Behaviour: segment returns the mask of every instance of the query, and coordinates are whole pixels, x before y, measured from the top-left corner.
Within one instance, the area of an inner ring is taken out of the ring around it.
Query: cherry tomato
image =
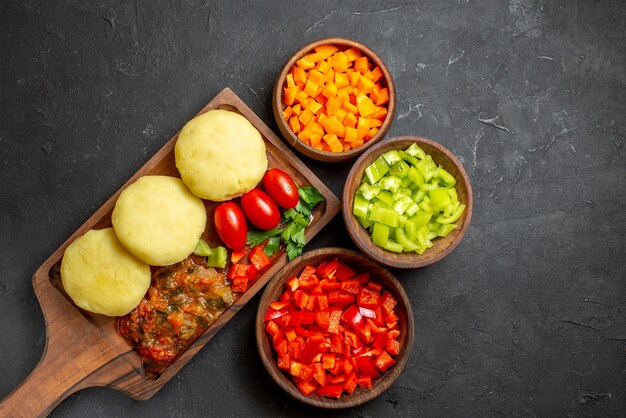
[[[286,209],[293,208],[296,206],[299,200],[298,190],[296,185],[292,178],[285,172],[277,168],[272,168],[266,172],[262,180],[264,189],[278,206]]]
[[[243,210],[248,220],[257,227],[263,230],[268,230],[277,227],[280,221],[280,213],[278,208],[272,199],[264,192],[258,189],[253,189],[242,196],[241,203]]]
[[[214,212],[214,222],[218,234],[226,246],[235,251],[241,251],[246,244],[247,232],[247,224],[242,210],[234,202],[228,202],[218,206]]]

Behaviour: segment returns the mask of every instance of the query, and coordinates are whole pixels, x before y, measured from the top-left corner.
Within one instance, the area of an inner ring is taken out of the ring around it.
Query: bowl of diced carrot
[[[306,45],[291,57],[285,64],[276,80],[272,95],[274,117],[281,132],[292,146],[307,156],[321,161],[336,162],[356,157],[384,137],[389,128],[395,112],[395,88],[390,72],[382,60],[371,50],[364,45],[352,40],[341,38],[326,38]]]
[[[255,329],[258,350],[266,370],[279,386],[297,400],[317,407],[333,409],[353,407],[372,400],[390,387],[402,372],[410,356],[414,338],[414,322],[409,300],[400,283],[391,273],[360,253],[342,248],[323,248],[308,252],[288,263],[267,285],[259,303]]]

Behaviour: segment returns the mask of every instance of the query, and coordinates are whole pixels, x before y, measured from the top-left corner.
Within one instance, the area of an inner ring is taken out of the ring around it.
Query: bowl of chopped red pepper
[[[308,252],[289,263],[269,282],[260,300],[256,321],[256,333],[257,345],[263,364],[275,382],[293,397],[304,403],[318,407],[334,409],[353,407],[372,400],[392,385],[404,368],[410,355],[414,337],[414,324],[412,312],[407,296],[398,280],[388,271],[360,253],[342,248],[326,248]]]

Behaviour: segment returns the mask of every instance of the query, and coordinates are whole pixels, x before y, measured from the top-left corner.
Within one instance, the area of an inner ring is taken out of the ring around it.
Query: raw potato
[[[151,274],[149,266],[133,257],[119,242],[112,228],[108,228],[101,230],[90,230],[67,247],[62,260],[61,273],[63,285],[67,293],[78,306],[89,311],[110,316],[120,316],[128,313],[137,306],[148,289],[151,282]]]
[[[164,176],[143,176],[128,187],[119,196],[112,214],[113,227],[121,243],[137,258],[151,265],[158,266],[170,265],[181,261],[192,253],[205,229],[207,217],[203,202],[191,193],[179,178]]]
[[[267,168],[268,163],[264,141],[260,134],[246,118],[236,113],[224,110],[211,110],[189,121],[180,132],[175,148],[176,165],[184,182],[195,195],[201,198],[216,201],[225,201],[241,195],[255,187],[261,180]]]

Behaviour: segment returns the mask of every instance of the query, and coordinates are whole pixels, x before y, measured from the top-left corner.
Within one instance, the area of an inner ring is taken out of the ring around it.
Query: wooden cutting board
[[[140,358],[116,330],[116,319],[81,310],[66,296],[60,283],[59,267],[65,250],[70,243],[91,229],[99,229],[111,226],[111,212],[121,191],[140,177],[146,175],[167,175],[180,177],[175,165],[174,149],[177,133],[63,244],[43,263],[33,276],[33,286],[43,312],[46,326],[46,343],[43,356],[33,372],[11,393],[0,404],[0,416],[44,416],[69,395],[86,387],[105,386],[120,390],[137,400],[147,400],[172,378],[288,261],[284,253],[213,325],[156,380],[149,380],[144,377]],[[239,113],[248,119],[261,134],[265,142],[270,167],[278,167],[290,174],[299,185],[314,185],[327,200],[314,208],[312,221],[305,234],[308,242],[340,211],[340,201],[252,111],[232,90],[226,88],[198,113],[201,114],[213,109],[223,109]],[[207,227],[202,237],[212,246],[220,244],[213,223],[213,210],[217,203],[205,201],[208,218]]]

